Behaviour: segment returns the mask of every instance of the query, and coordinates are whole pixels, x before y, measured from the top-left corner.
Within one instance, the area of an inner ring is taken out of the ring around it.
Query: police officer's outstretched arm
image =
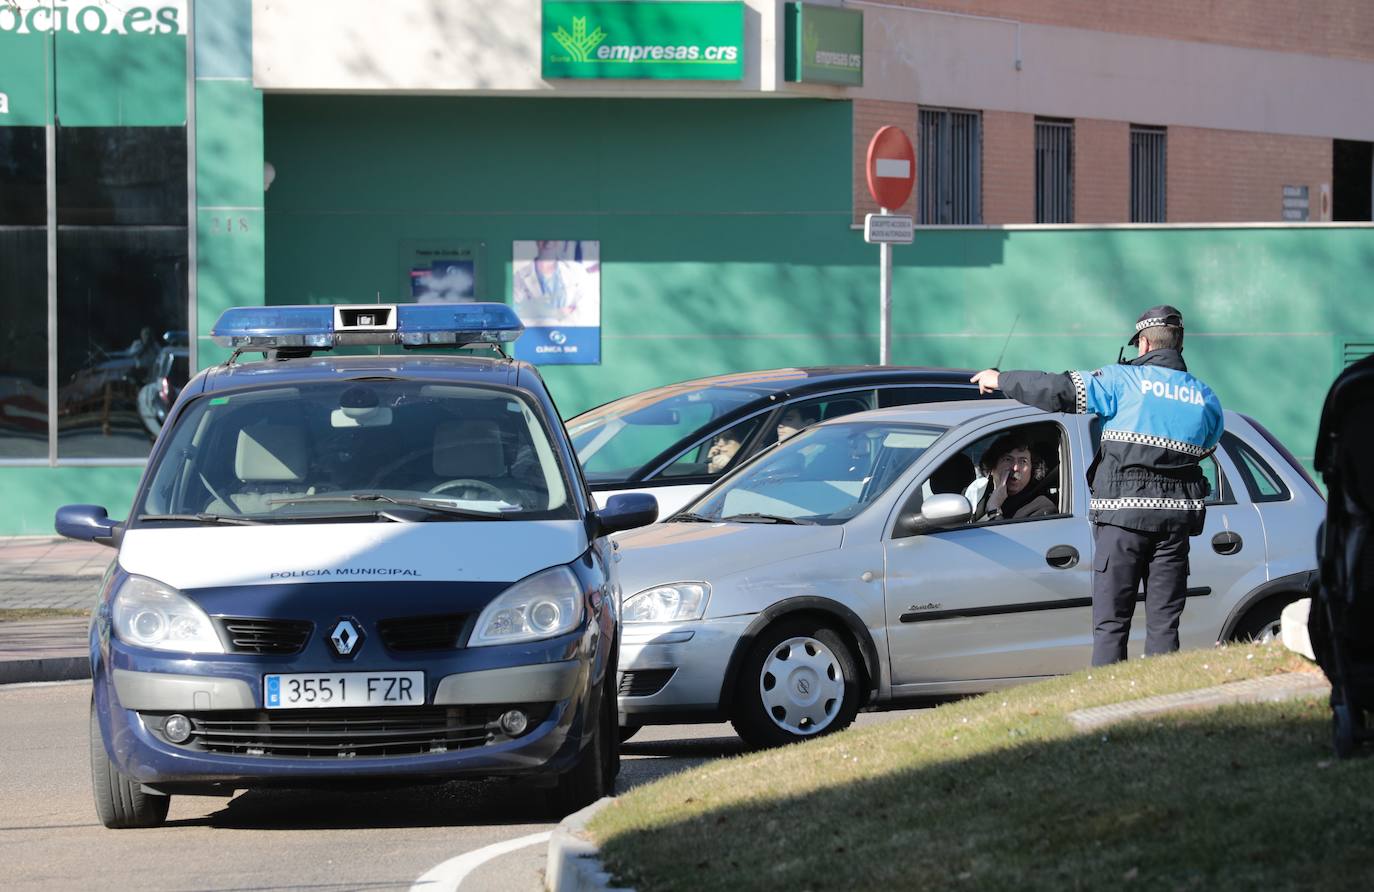
[[[1046,411],[1085,414],[1092,413],[1107,419],[1116,415],[1118,376],[1112,366],[1094,371],[1072,371],[1057,373],[1023,370],[997,373],[996,384],[1008,397]],[[987,373],[979,373],[975,381]]]

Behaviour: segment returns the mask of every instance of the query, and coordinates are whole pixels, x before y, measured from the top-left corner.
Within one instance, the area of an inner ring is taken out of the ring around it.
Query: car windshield
[[[533,407],[517,392],[493,387],[377,379],[362,381],[334,381],[265,388],[201,397],[183,413],[152,471],[147,491],[135,513],[141,521],[178,520],[261,522],[323,518],[372,520],[386,513],[421,520],[481,518],[555,519],[576,517],[556,450]]]
[[[690,445],[692,435],[714,420],[758,399],[769,391],[738,386],[710,387],[674,385],[623,398],[574,417],[568,423],[568,430],[587,479],[592,483],[620,482],[628,479],[657,456],[678,444]]]
[[[859,422],[821,425],[797,435],[770,452],[765,453],[678,515],[681,520],[837,524],[854,517],[886,491],[947,429],[941,427],[897,423]]]

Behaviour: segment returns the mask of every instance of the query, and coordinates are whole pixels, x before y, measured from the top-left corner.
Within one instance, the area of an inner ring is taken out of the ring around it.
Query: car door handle
[[[1080,557],[1079,552],[1074,547],[1067,545],[1057,545],[1050,548],[1046,553],[1046,561],[1050,566],[1061,569],[1070,569],[1078,564]]]
[[[1229,530],[1217,533],[1211,540],[1213,549],[1216,553],[1229,556],[1239,553],[1243,546],[1243,538],[1238,534]]]

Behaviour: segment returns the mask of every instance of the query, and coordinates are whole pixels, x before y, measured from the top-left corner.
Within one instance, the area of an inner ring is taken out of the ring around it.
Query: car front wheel
[[[600,702],[597,709],[596,726],[591,739],[582,749],[573,767],[559,776],[556,784],[548,793],[548,807],[553,816],[560,818],[580,809],[613,792],[616,776],[619,772],[619,735],[617,706],[613,671],[608,671],[606,680],[600,688]]]
[[[731,722],[741,738],[754,747],[777,746],[830,733],[847,727],[857,715],[860,695],[860,673],[851,648],[835,630],[816,619],[784,619],[766,628],[755,642],[744,663],[738,682]]]
[[[146,793],[138,782],[122,774],[108,757],[101,735],[98,718],[92,706],[89,728],[90,755],[94,798],[98,816],[105,827],[113,829],[148,828],[159,826],[166,822],[171,796]]]

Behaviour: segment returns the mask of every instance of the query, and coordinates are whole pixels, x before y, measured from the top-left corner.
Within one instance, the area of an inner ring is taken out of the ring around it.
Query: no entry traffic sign
[[[867,183],[869,191],[880,207],[887,209],[897,209],[909,198],[915,179],[915,153],[911,142],[902,130],[894,126],[884,126],[876,132],[869,145],[867,155]]]

